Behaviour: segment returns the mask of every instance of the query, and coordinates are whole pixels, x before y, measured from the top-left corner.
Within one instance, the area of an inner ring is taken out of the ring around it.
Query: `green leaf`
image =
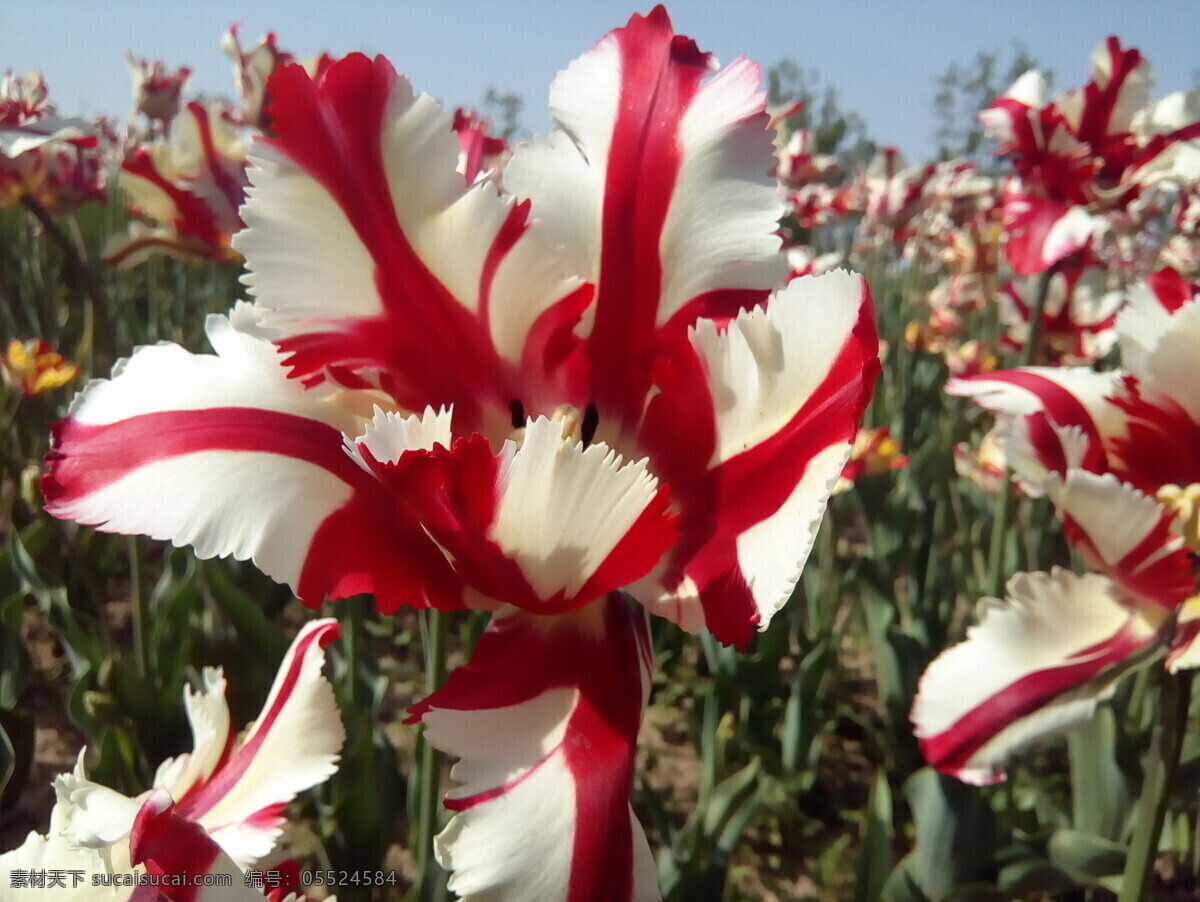
[[[873,902],[880,898],[893,866],[893,812],[891,791],[886,771],[881,769],[876,772],[867,805],[867,823],[858,860],[853,901],[858,902]]]
[[[1102,705],[1082,728],[1068,736],[1071,776],[1073,826],[1075,830],[1117,841],[1133,805],[1126,780],[1116,761],[1116,725],[1112,710]]]
[[[717,834],[719,829],[723,829],[732,816],[734,807],[744,795],[754,788],[761,771],[761,760],[756,758],[738,772],[727,778],[714,788],[704,808],[702,824],[704,834],[711,837]]]
[[[904,857],[889,876],[883,888],[880,896],[881,902],[928,902],[929,898],[922,890],[915,878],[913,873],[916,861],[916,853],[914,852]]]
[[[34,743],[34,725],[32,715],[24,710],[0,711],[0,802],[10,802],[19,796],[28,778],[33,763]],[[5,810],[11,806],[4,804],[0,810]]]
[[[30,660],[22,638],[22,627],[24,603],[20,595],[14,595],[0,604],[0,711],[13,709],[30,683]]]
[[[1098,836],[1076,830],[1057,830],[1052,836],[1048,844],[1048,854],[1051,863],[1060,868],[1079,883],[1094,885],[1102,878],[1120,875],[1124,868],[1129,847]]]
[[[1001,869],[996,882],[997,887],[1015,897],[1024,897],[1034,893],[1054,893],[1074,888],[1078,885],[1070,876],[1044,859],[1036,858],[1023,860],[1006,866]]]
[[[937,898],[960,884],[979,881],[990,881],[993,875],[999,829],[991,808],[978,790],[928,768],[916,772],[905,784],[905,792],[916,826],[915,859],[912,876],[929,896]]]

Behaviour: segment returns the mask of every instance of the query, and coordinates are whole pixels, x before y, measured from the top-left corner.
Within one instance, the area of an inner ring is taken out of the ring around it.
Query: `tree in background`
[[[1039,66],[1024,45],[1018,42],[1013,45],[1008,62],[998,51],[980,51],[969,63],[953,62],[936,80],[937,90],[933,99],[933,110],[937,126],[933,134],[942,160],[965,158],[981,164],[986,163],[988,155],[984,149],[985,134],[977,114],[986,108],[1025,72]],[[1043,70],[1050,81],[1053,77],[1051,72]]]
[[[803,108],[785,119],[782,128],[787,133],[800,129],[808,129],[815,138],[817,153],[836,155],[843,173],[853,173],[856,164],[866,165],[876,152],[876,144],[869,136],[866,123],[858,113],[843,110],[836,87],[822,84],[818,70],[814,68],[803,69],[792,59],[784,59],[768,69],[768,103],[773,109],[801,100]]]
[[[491,120],[494,134],[509,143],[517,137],[520,128],[520,113],[524,104],[521,96],[511,91],[500,91],[493,86],[489,86],[481,104],[483,116]]]

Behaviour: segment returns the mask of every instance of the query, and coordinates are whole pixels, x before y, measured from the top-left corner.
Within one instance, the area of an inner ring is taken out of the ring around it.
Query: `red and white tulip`
[[[244,280],[256,302],[208,323],[216,357],[169,345],[141,348],[106,381],[92,384],[57,427],[44,488],[50,512],[112,531],[150,534],[213,555],[248,558],[310,603],[372,591],[382,612],[404,604],[496,612],[471,661],[412,713],[428,725],[431,742],[460,758],[448,806],[457,812],[436,846],[466,898],[657,899],[647,844],[628,807],[633,753],[651,667],[645,609],[740,646],[766,625],[792,592],[868,401],[879,366],[872,302],[863,279],[843,272],[785,282],[769,130],[758,66],[741,59],[725,69],[674,30],[660,7],[611,33],[558,77],[550,93],[557,128],[549,139],[516,148],[499,185],[463,178],[452,118],[380,58],[350,55],[314,78],[299,66],[284,66],[270,81],[273,136],[252,147],[244,230],[233,241],[250,270]]]

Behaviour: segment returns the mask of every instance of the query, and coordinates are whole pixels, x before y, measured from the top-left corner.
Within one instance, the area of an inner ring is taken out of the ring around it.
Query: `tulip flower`
[[[1051,366],[1075,366],[1091,363],[1102,358],[1114,348],[1117,340],[1116,325],[1117,315],[1125,300],[1123,291],[1107,290],[1105,270],[1082,258],[1077,265],[1061,267],[1051,274],[1040,321],[1036,327],[1037,345],[1033,359],[1035,363]],[[1006,329],[999,343],[1000,348],[1014,355],[1021,354],[1027,342],[1039,279],[1033,277],[1005,284],[1000,295],[999,316]]]
[[[458,757],[447,807],[457,812],[436,844],[455,891],[472,899],[656,899],[653,858],[628,805],[636,739],[652,666],[646,611],[744,646],[792,593],[879,370],[873,308],[863,279],[843,272],[785,282],[768,122],[758,66],[741,59],[722,71],[658,9],[611,33],[557,78],[550,92],[555,134],[515,150],[499,186],[463,178],[451,117],[380,58],[351,54],[314,79],[300,66],[283,67],[270,82],[273,136],[253,145],[245,230],[236,237],[253,303],[208,321],[215,357],[164,344],[140,349],[107,381],[90,386],[56,430],[44,488],[50,512],[110,531],[140,533],[195,546],[198,555],[249,558],[309,603],[371,591],[383,613],[399,606],[488,609],[494,616],[469,662],[411,712],[427,725],[430,743]]]
[[[1010,156],[1021,184],[1010,189],[1004,200],[1004,213],[1010,236],[1006,249],[1009,260],[1019,275],[1032,275],[1047,269],[1090,244],[1100,216],[1125,209],[1154,184],[1174,180],[1186,184],[1200,176],[1200,155],[1190,146],[1200,134],[1200,106],[1191,95],[1175,94],[1156,104],[1151,101],[1152,68],[1136,49],[1123,48],[1116,37],[1108,37],[1092,54],[1091,80],[1083,89],[1068,91],[1050,102],[1046,77],[1033,70],[1022,75],[1007,92],[979,116],[988,134],[1000,142],[996,154]]]
[[[25,397],[32,397],[67,385],[79,375],[79,367],[69,363],[42,338],[24,342],[14,339],[9,344],[6,355],[0,359],[0,374],[10,388]]]
[[[900,453],[900,443],[890,435],[890,429],[886,427],[860,428],[852,445],[850,456],[833,490],[835,494],[850,490],[859,478],[868,478],[880,475],[886,472],[906,467],[909,462],[908,456]]]
[[[453,129],[457,136],[461,147],[459,169],[469,183],[475,182],[478,178],[496,174],[498,168],[507,149],[507,144],[503,138],[489,135],[490,121],[479,117],[474,110],[459,108],[454,111],[453,120]]]
[[[168,71],[162,61],[151,62],[135,57],[131,52],[126,55],[131,80],[134,108],[134,113],[143,113],[153,123],[159,123],[164,131],[168,130],[172,121],[179,113],[183,89],[191,74],[190,67],[181,67],[173,73]]]
[[[0,82],[0,209],[21,203],[23,197],[36,197],[45,188],[50,197],[56,197],[60,192],[56,182],[63,182],[61,167],[70,161],[73,154],[77,160],[96,148],[98,142],[91,126],[79,119],[59,117],[49,100],[47,87],[40,72],[31,71],[21,78],[9,71]],[[98,189],[100,176],[98,167],[88,185]],[[97,192],[84,189],[84,196],[92,196]]]
[[[277,49],[275,33],[267,33],[254,47],[242,48],[239,38],[239,27],[235,22],[229,29],[222,41],[222,49],[233,63],[234,83],[242,102],[241,121],[247,125],[265,133],[270,131],[268,83],[270,78],[278,68],[298,62],[292,53]],[[312,77],[320,75],[334,60],[327,54],[323,53],[304,64]]]
[[[86,779],[83,750],[73,773],[60,775],[54,782],[57,797],[47,837],[31,834],[22,847],[0,857],[0,863],[9,868],[76,867],[92,874],[129,874],[146,856],[144,847],[139,858],[138,844],[145,846],[145,824],[169,808],[191,836],[200,837],[232,865],[241,869],[271,853],[283,827],[282,808],[300,792],[322,782],[334,773],[345,736],[331,686],[321,674],[325,647],[339,635],[336,620],[321,620],[307,623],[289,647],[261,713],[243,737],[233,736],[225,695],[226,683],[220,668],[204,668],[200,692],[185,687],[184,704],[193,735],[193,750],[163,762],[158,768],[151,788],[134,799]],[[204,869],[175,868],[168,873],[204,873]],[[96,894],[70,898],[130,898]]]
[[[1134,290],[1116,325],[1125,371],[1107,374],[1078,369],[1025,368],[951,381],[950,392],[970,396],[997,413],[1005,450],[1021,484],[1031,494],[1046,494],[1062,519],[1068,539],[1095,574],[1020,574],[1010,585],[1008,602],[984,600],[981,620],[964,643],[939,656],[924,675],[912,715],[923,750],[933,766],[973,783],[1002,779],[1006,758],[1033,739],[1080,725],[1110,692],[1116,677],[1145,654],[1166,646],[1169,672],[1200,666],[1200,626],[1196,568],[1190,551],[1198,548],[1200,476],[1191,442],[1200,422],[1193,375],[1198,311],[1196,288],[1165,270]]]
[[[186,258],[204,258],[227,261],[239,259],[230,245],[231,237],[242,225],[238,211],[246,193],[245,154],[240,132],[216,103],[206,107],[194,101],[175,119],[169,140],[137,147],[121,166],[120,184],[130,200],[130,212],[140,218],[131,222],[126,236],[111,238],[104,252],[105,261],[123,267],[137,265],[158,252]]]

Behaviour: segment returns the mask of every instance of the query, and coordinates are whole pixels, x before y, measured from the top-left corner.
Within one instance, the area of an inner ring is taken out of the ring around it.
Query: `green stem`
[[[96,346],[95,366],[98,371],[106,369],[111,365],[114,348],[113,326],[104,295],[99,289],[93,272],[83,257],[79,248],[60,227],[46,208],[31,196],[25,195],[21,202],[38,221],[47,235],[58,245],[64,256],[77,288],[86,295],[92,311],[96,337]]]
[[[440,787],[441,755],[426,739],[423,734],[421,741],[421,781],[418,814],[418,827],[420,846],[418,850],[418,867],[423,879],[433,860],[433,840],[438,821],[438,800]],[[443,613],[432,608],[421,613],[423,629],[426,684],[427,692],[437,691],[444,681],[446,669],[445,663],[446,619]]]
[[[1145,899],[1171,797],[1170,792],[1180,757],[1188,719],[1193,674],[1189,671],[1174,675],[1163,673],[1156,724],[1153,728],[1141,796],[1139,800],[1134,832],[1117,902],[1141,902]]]
[[[132,606],[132,621],[134,649],[137,672],[141,677],[146,678],[150,675],[150,644],[149,633],[151,620],[149,606],[149,600],[144,581],[140,540],[138,536],[128,536],[128,555],[130,574],[130,590]]]
[[[365,640],[363,624],[366,613],[366,605],[369,601],[357,596],[346,600],[342,624],[344,629],[346,665],[347,694],[355,714],[360,717],[368,708],[369,700],[366,695],[360,673],[360,664]]]
[[[1004,582],[1004,549],[1011,505],[1013,474],[1011,467],[1006,466],[998,497],[989,550],[989,562],[985,595],[999,598]],[[1040,334],[1041,322],[1051,280],[1056,270],[1053,266],[1042,273],[1039,278],[1034,306],[1030,317],[1028,333],[1018,366],[1027,367],[1033,363]]]

